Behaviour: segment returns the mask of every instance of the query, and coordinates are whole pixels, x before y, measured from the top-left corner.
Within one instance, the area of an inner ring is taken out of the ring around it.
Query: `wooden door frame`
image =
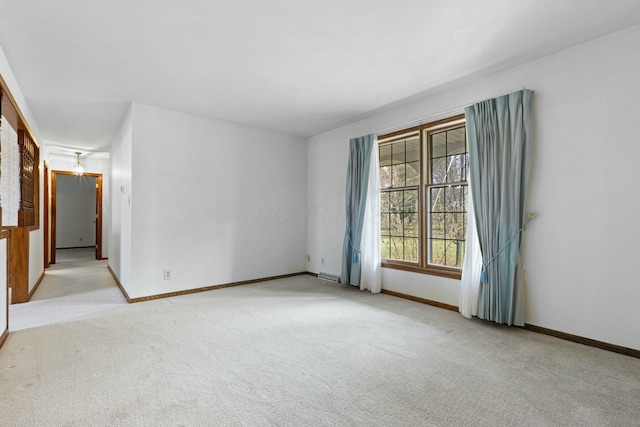
[[[102,219],[103,213],[102,204],[102,174],[94,173],[84,173],[83,176],[96,177],[96,259],[105,259],[102,254]],[[57,208],[56,204],[57,182],[57,175],[73,175],[73,172],[58,170],[53,170],[51,173],[51,231],[51,264],[56,264],[56,212]]]
[[[49,268],[51,260],[50,253],[50,219],[49,215],[50,209],[49,172],[49,167],[48,163],[44,160],[44,199],[43,203],[44,207],[43,220],[44,242],[44,268]]]

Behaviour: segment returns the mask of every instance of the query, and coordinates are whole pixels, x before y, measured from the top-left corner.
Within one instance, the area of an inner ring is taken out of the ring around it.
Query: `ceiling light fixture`
[[[73,175],[80,176],[82,176],[84,173],[84,169],[80,164],[80,159],[81,152],[75,152],[75,153],[77,156],[77,162],[75,166],[73,168]]]

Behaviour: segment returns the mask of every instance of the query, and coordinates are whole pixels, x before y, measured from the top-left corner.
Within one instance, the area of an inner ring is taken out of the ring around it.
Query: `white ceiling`
[[[640,22],[640,0],[252,0],[113,0],[100,2],[83,0],[0,0],[0,43],[33,112],[44,139],[51,144],[90,150],[107,150],[130,101],[202,115],[301,136],[311,136],[369,114],[388,105],[469,76],[506,68]]]

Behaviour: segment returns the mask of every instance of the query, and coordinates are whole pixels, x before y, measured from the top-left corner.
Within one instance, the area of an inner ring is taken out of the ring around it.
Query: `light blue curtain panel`
[[[371,152],[374,146],[374,135],[350,139],[350,153],[347,173],[346,192],[346,227],[343,248],[341,281],[356,286],[360,286],[361,266],[361,259],[360,254],[364,221],[369,172],[371,160]]]
[[[503,324],[524,326],[524,294],[522,272],[520,266],[520,254],[521,232],[525,225],[525,201],[531,162],[533,119],[533,91],[527,89],[471,105],[465,109],[469,149],[470,171],[470,184],[475,211],[478,236],[482,255],[483,268],[478,301],[478,317]]]

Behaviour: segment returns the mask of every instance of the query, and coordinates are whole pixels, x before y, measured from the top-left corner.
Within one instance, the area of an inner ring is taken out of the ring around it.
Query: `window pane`
[[[429,257],[429,262],[433,264],[451,267],[462,268],[464,253],[464,240],[466,236],[466,198],[468,190],[468,185],[453,186],[430,188],[432,209],[435,202],[437,209],[442,208],[445,213],[430,213],[432,239],[429,244],[429,249],[435,251]],[[443,202],[436,200],[438,193]]]
[[[444,265],[451,267],[457,267],[462,268],[462,263],[463,247],[459,241],[455,240],[445,240],[445,258]]]
[[[445,218],[445,214],[431,214],[431,237],[436,238],[443,238],[444,236]]]
[[[445,255],[444,251],[445,245],[445,241],[441,239],[430,239],[429,250],[429,262],[432,264],[444,265],[445,259]]]
[[[445,215],[445,238],[451,239],[452,238],[458,239],[459,238],[464,238],[465,226],[465,215],[461,213],[449,213]]]
[[[402,214],[398,213],[392,214],[394,213],[390,214],[390,234],[394,236],[402,236],[403,231],[403,227]]]
[[[418,162],[406,163],[406,186],[420,185],[420,177],[419,173],[420,163]]]
[[[417,262],[418,260],[418,238],[404,238],[404,261]]]
[[[403,237],[390,237],[390,253],[392,259],[402,260],[403,258],[404,247],[403,242]]]
[[[390,238],[387,236],[381,236],[381,258],[386,259],[390,258],[391,255],[390,250]]]
[[[391,166],[385,166],[380,168],[380,183],[382,189],[391,187]]]
[[[400,141],[402,142],[398,142],[391,144],[392,148],[392,164],[397,165],[395,164],[405,163],[405,141]]]
[[[446,178],[447,172],[447,167],[446,158],[436,158],[431,160],[431,166],[432,167],[431,174],[431,184],[439,184],[444,183]]]
[[[466,229],[467,225],[466,212],[464,213],[460,213],[456,215],[458,215],[462,218],[461,221],[462,226],[459,230],[457,235],[454,235],[455,238],[462,240],[466,239]]]
[[[439,132],[431,135],[430,139],[431,151],[431,158],[434,158],[446,156],[446,132]]]
[[[404,211],[403,205],[404,191],[392,191],[388,192],[390,201],[390,212],[398,213]]]
[[[468,181],[469,177],[469,161],[468,154],[464,154],[463,157],[464,165],[464,169],[462,173],[462,180],[467,181]]]
[[[388,213],[382,213],[381,216],[381,235],[389,235],[390,233],[390,228],[389,230],[390,224],[390,218]]]
[[[381,197],[380,206],[381,212],[388,212],[390,211],[389,200],[389,192],[383,192],[381,193]]]
[[[430,212],[444,212],[444,204],[446,187],[436,187],[430,189]]]
[[[406,171],[406,164],[392,165],[392,187],[405,187]]]
[[[408,190],[404,191],[404,212],[418,212],[418,189],[414,190]]]
[[[466,179],[466,155],[456,155],[447,157],[447,182],[456,182],[461,181]]]
[[[406,141],[406,162],[419,162],[420,158],[420,150],[419,139],[417,136],[413,138]]]
[[[391,145],[382,145],[384,146],[380,146],[379,151],[380,159],[379,157],[380,166],[387,166],[391,165]]]
[[[410,237],[418,237],[419,227],[418,214],[405,213],[403,218],[404,224],[404,235]]]
[[[445,210],[448,212],[464,212],[464,198],[465,194],[464,190],[467,186],[457,186],[453,187],[446,187],[445,190],[446,197],[445,198]]]
[[[447,155],[451,155],[462,154],[466,152],[466,145],[465,141],[466,139],[465,126],[453,129],[447,131]]]
[[[463,195],[463,207],[464,207],[463,211],[466,212],[467,212],[468,208],[468,185],[466,185],[462,187]]]

